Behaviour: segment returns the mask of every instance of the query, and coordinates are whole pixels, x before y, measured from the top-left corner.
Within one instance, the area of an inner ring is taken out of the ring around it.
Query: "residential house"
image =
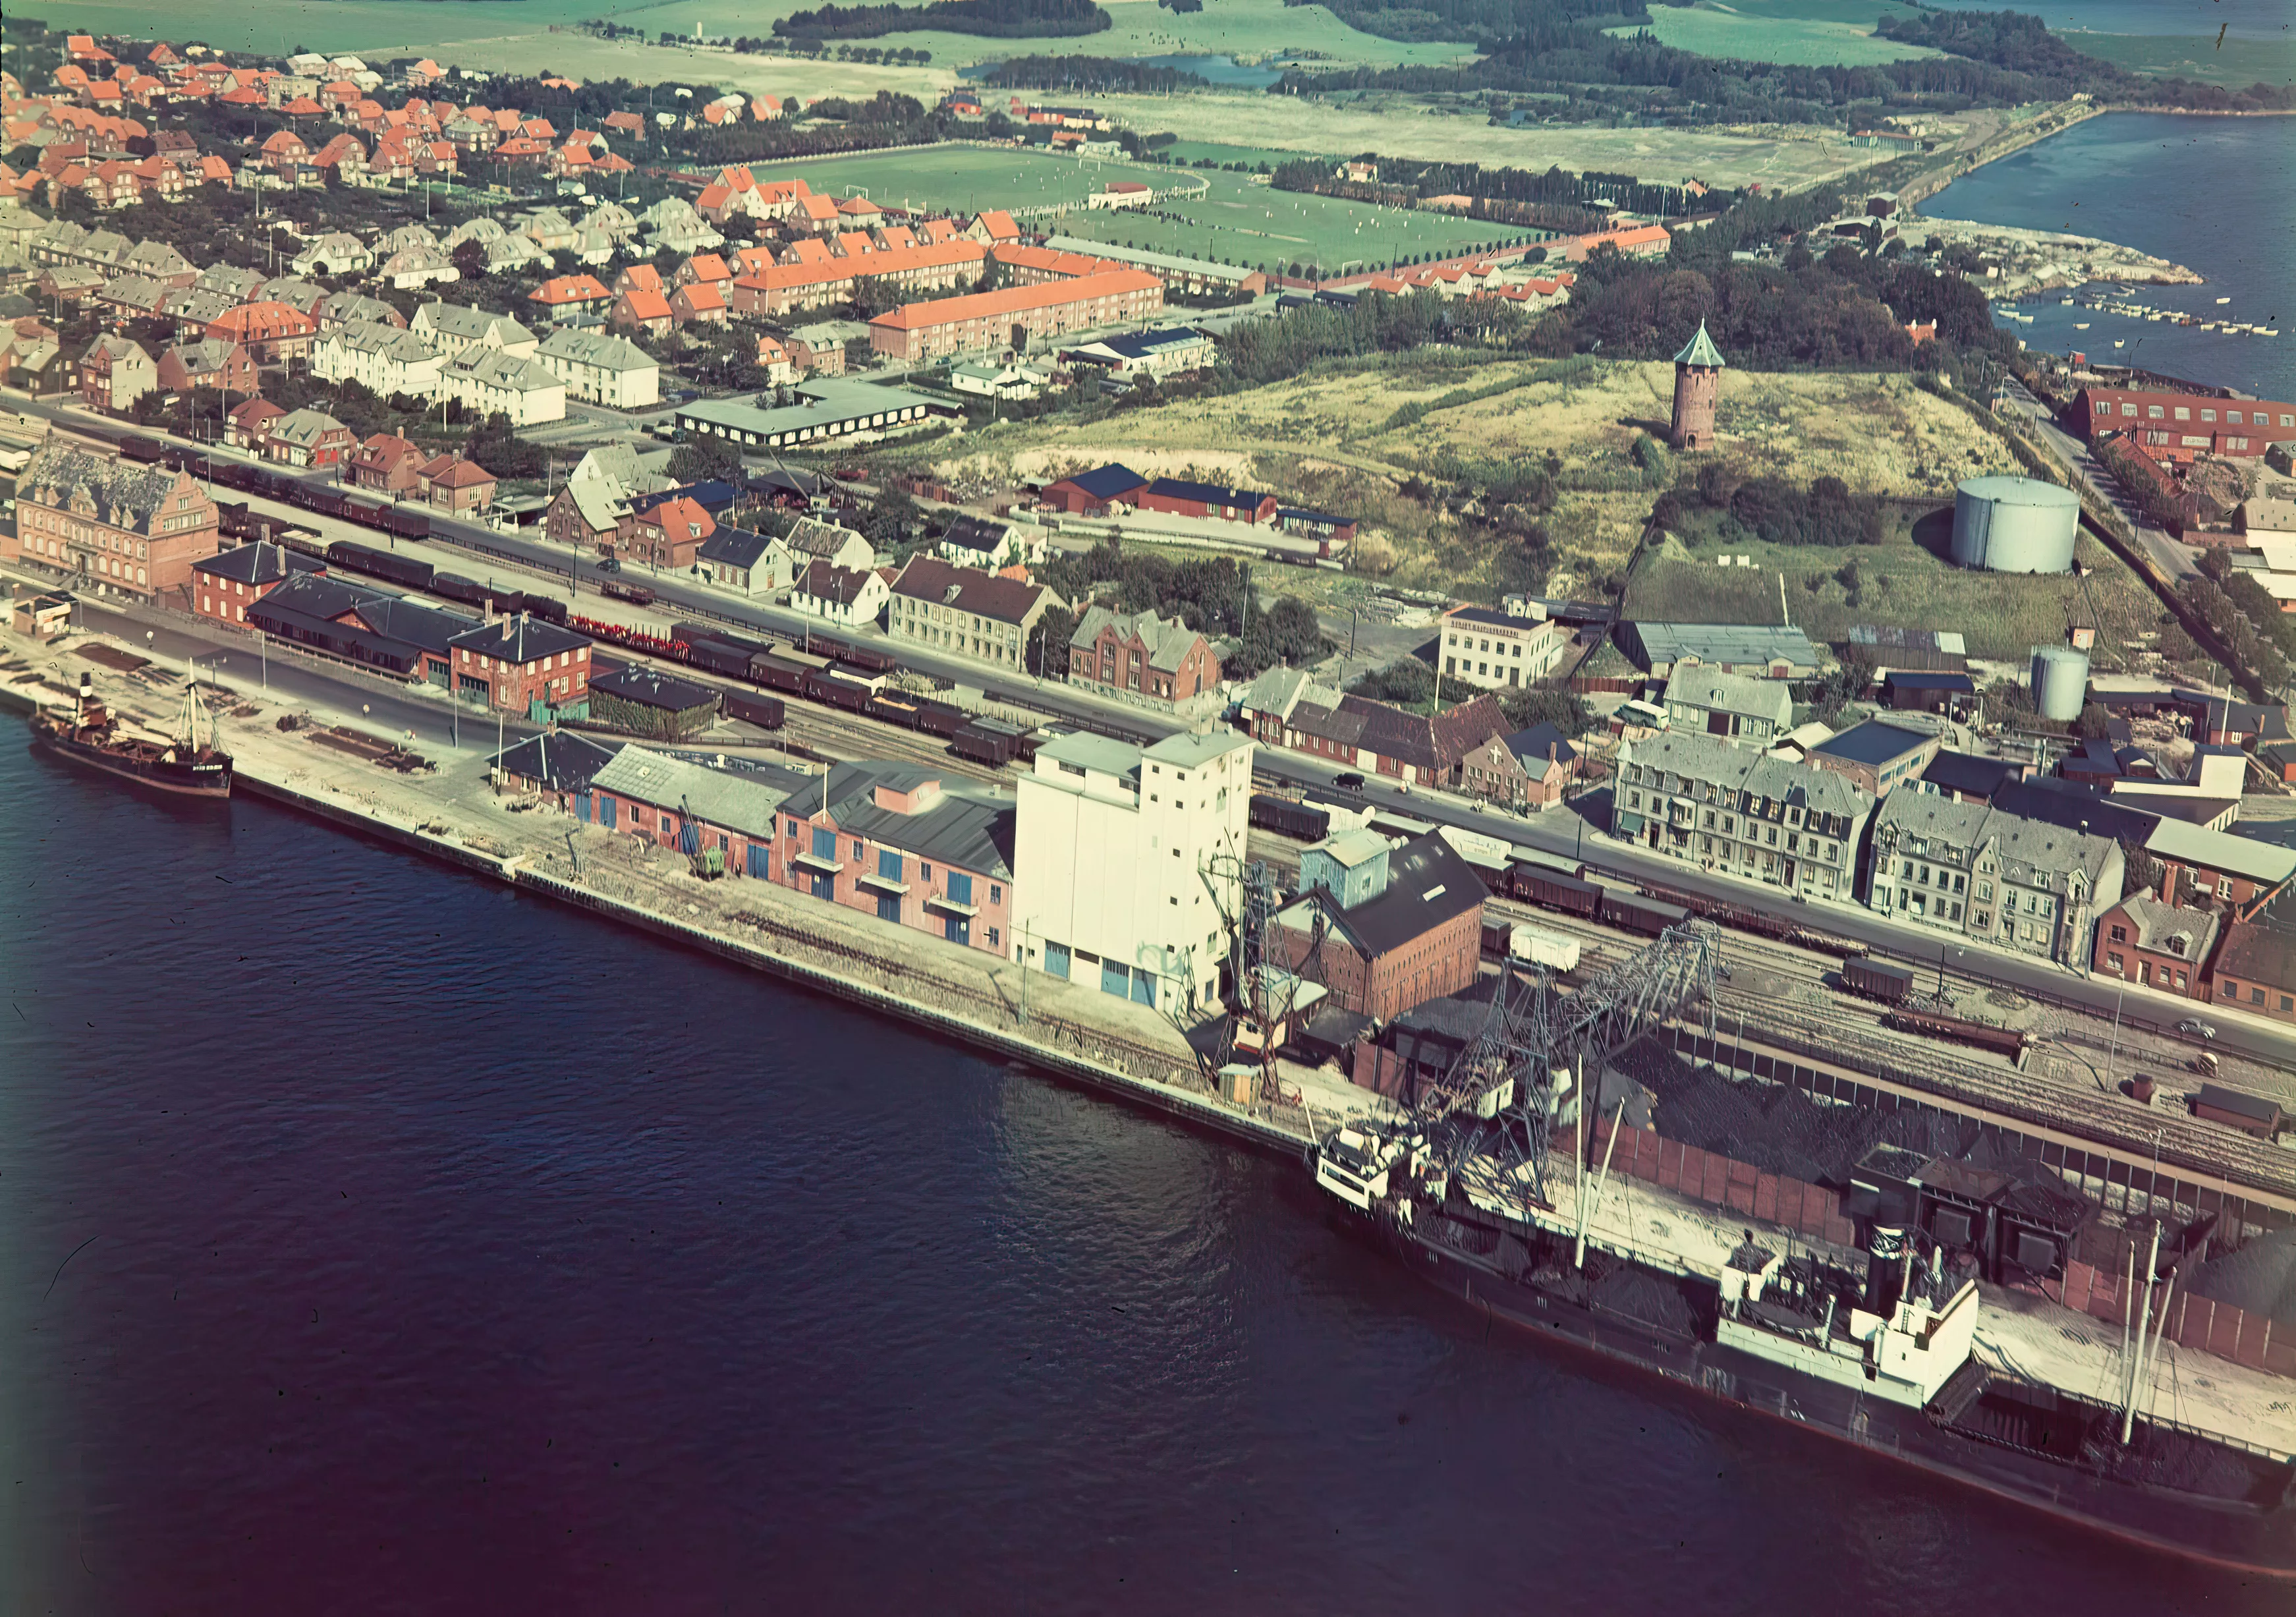
[[[615,479],[603,477],[578,480],[570,479],[554,493],[544,514],[545,535],[553,542],[605,554],[614,554],[624,521],[631,515],[628,490]]]
[[[356,382],[383,398],[402,396],[430,401],[438,399],[445,387],[446,356],[422,337],[389,324],[371,323],[331,328],[320,336],[311,352],[311,373],[332,382]]]
[[[1542,809],[1562,801],[1569,785],[1579,776],[1583,763],[1583,752],[1552,723],[1542,723],[1510,735],[1489,737],[1467,752],[1461,760],[1461,789],[1467,794],[1522,812]]]
[[[1460,784],[1464,759],[1481,743],[1511,731],[1495,697],[1487,693],[1434,715],[1414,712],[1316,684],[1307,671],[1279,667],[1267,670],[1248,686],[1240,699],[1242,714],[1253,738],[1261,743],[1326,759],[1342,767],[1391,777],[1404,785],[1451,786]]]
[[[1885,800],[1874,818],[1867,907],[1957,937],[2087,969],[2098,916],[2121,898],[2126,859],[2115,838],[2023,816],[1994,804],[1958,801],[1926,793],[1897,792]]]
[[[242,304],[225,312],[207,327],[206,336],[241,346],[258,365],[287,365],[308,357],[315,340],[317,322],[307,312],[276,300],[268,300]]]
[[[159,388],[158,369],[150,354],[136,343],[123,337],[104,335],[94,339],[78,363],[79,390],[83,402],[91,408],[122,414],[130,409],[138,398]]]
[[[370,435],[344,460],[345,480],[362,490],[387,494],[395,498],[412,496],[418,490],[420,469],[430,457],[412,441],[394,434],[380,432]]]
[[[1726,737],[1750,746],[1766,747],[1792,728],[1792,691],[1784,681],[1730,673],[1700,664],[1677,669],[1668,681],[1662,704],[1676,733],[1689,731]]]
[[[800,565],[811,560],[824,560],[851,570],[873,566],[875,550],[859,532],[822,518],[808,516],[799,518],[784,541]]]
[[[322,411],[308,407],[286,414],[271,423],[261,447],[265,457],[299,469],[337,465],[355,452],[357,441],[349,429]]]
[[[875,625],[885,611],[891,588],[882,571],[873,567],[849,569],[823,559],[808,561],[796,578],[790,603],[794,612],[853,628]]]
[[[374,263],[373,251],[357,237],[342,231],[328,232],[308,242],[291,261],[291,267],[297,275],[342,275],[365,271]],[[348,135],[336,138],[348,141]]]
[[[471,348],[455,356],[445,373],[446,388],[457,403],[481,415],[503,414],[514,428],[560,421],[565,417],[565,382],[539,363],[498,349]]]
[[[953,516],[935,548],[943,560],[994,572],[1030,561],[1030,547],[1011,523],[962,513]]]
[[[613,296],[594,275],[585,274],[551,277],[529,294],[529,300],[538,307],[553,324],[566,324],[603,308],[613,301]]]
[[[494,475],[472,461],[452,454],[442,454],[425,462],[417,471],[417,493],[422,503],[454,514],[483,513],[492,504],[497,482]]]
[[[1874,813],[1874,799],[1842,776],[1742,747],[1718,735],[1675,731],[1621,744],[1614,789],[1613,829],[1616,835],[1683,862],[1781,889],[1800,898],[1854,901],[1860,841]]]
[[[2124,897],[2100,915],[2093,955],[2094,973],[2202,1001],[2211,998],[2207,966],[2225,918],[2212,909],[2182,907],[2161,899],[2147,888]]]
[[[668,300],[672,323],[680,329],[695,324],[723,324],[727,322],[728,311],[725,297],[718,284],[711,283],[696,283],[679,286]]]
[[[1570,645],[1570,638],[1538,603],[1519,595],[1508,596],[1502,610],[1464,605],[1449,610],[1441,619],[1438,665],[1444,677],[1488,689],[1531,686],[1550,675]]]
[[[607,322],[617,329],[636,331],[656,338],[666,337],[673,327],[673,314],[668,299],[662,293],[632,287],[613,296]]]
[[[1087,732],[1067,735],[1038,747],[1033,770],[1019,781],[1014,845],[1013,932],[1021,964],[1178,1016],[1216,1002],[1229,953],[1229,916],[1243,913],[1241,856],[1247,841],[1253,744],[1242,735],[1223,729],[1169,737],[1146,749]]]
[[[1068,681],[1125,700],[1172,711],[1193,712],[1218,700],[1221,664],[1202,633],[1187,627],[1177,614],[1168,620],[1152,611],[1124,614],[1095,603],[1086,610],[1068,639]]]
[[[703,581],[745,595],[767,595],[791,587],[795,578],[794,558],[787,546],[779,538],[720,523],[695,552],[698,573]]]
[[[676,496],[641,505],[621,521],[617,544],[618,554],[655,567],[683,570],[693,566],[700,546],[716,530],[715,520],[699,502],[687,496]]]
[[[226,340],[203,339],[198,341],[177,344],[163,351],[156,365],[156,383],[164,390],[184,394],[202,387],[232,394],[252,394],[258,386],[257,365],[242,347]]]
[[[534,357],[539,341],[527,328],[511,317],[440,301],[421,305],[407,329],[433,344],[451,358],[472,348],[492,349],[517,357]]]
[[[648,408],[660,403],[660,369],[657,362],[627,340],[610,333],[555,330],[536,350],[535,357],[562,382],[574,398],[619,409]]]
[[[937,557],[922,554],[912,557],[892,587],[887,624],[893,637],[1019,670],[1026,669],[1029,636],[1046,610],[1062,604],[1060,597],[1046,587],[1006,576],[953,565]]]
[[[261,453],[272,424],[284,416],[285,410],[258,397],[247,399],[231,409],[226,417],[226,441],[228,446],[255,453]]]

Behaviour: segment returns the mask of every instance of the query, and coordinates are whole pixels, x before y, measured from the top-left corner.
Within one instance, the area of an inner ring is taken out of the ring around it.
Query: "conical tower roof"
[[[1674,364],[1716,369],[1723,368],[1726,363],[1710,337],[1702,320],[1692,341],[1674,357]]]

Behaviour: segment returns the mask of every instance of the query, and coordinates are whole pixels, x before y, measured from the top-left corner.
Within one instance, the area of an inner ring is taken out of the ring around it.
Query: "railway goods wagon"
[[[570,612],[566,603],[554,598],[532,595],[523,595],[520,597],[521,610],[559,627],[567,627]]]
[[[150,464],[160,462],[168,447],[159,440],[141,435],[123,434],[116,439],[123,457],[137,464]],[[106,433],[93,434],[110,439],[112,435]]]
[[[852,649],[847,643],[838,638],[817,633],[807,632],[797,644],[809,655],[833,661],[842,660]]]
[[[685,661],[692,666],[717,674],[746,680],[750,677],[751,654],[738,647],[707,639],[693,639],[678,634],[676,640],[685,646]]]
[[[385,524],[389,531],[397,537],[415,539],[426,538],[431,531],[431,521],[429,513],[402,505],[395,505],[387,512]]]
[[[607,598],[641,606],[651,605],[655,598],[654,592],[648,587],[610,580],[600,585],[600,594]]]
[[[927,698],[916,699],[918,730],[943,738],[953,737],[971,721],[965,711],[953,704]]]
[[[696,621],[679,621],[672,623],[671,638],[693,643],[709,641],[722,646],[734,648],[752,656],[773,650],[770,641],[747,636],[724,626]]]
[[[1509,942],[1505,953],[1511,958],[1562,974],[1576,971],[1580,964],[1581,946],[1579,940],[1518,922],[1509,928]]]
[[[1592,919],[1598,914],[1603,890],[1583,878],[1583,866],[1575,872],[1518,861],[1510,867],[1508,891],[1513,899]]]
[[[2022,1030],[2010,1029],[1931,1013],[1909,1011],[1901,1008],[1890,1011],[1881,1019],[1886,1027],[1930,1038],[1970,1045],[2008,1056],[2013,1062],[2021,1061],[2027,1045],[2027,1035]]]
[[[343,497],[332,491],[313,488],[292,480],[285,480],[289,485],[285,497],[291,503],[325,516],[340,519],[347,517],[349,503]]]
[[[890,653],[874,648],[848,644],[834,654],[834,660],[840,663],[872,675],[883,676],[898,670],[900,666],[898,659]]]
[[[1894,1005],[1903,1001],[1913,992],[1914,976],[1910,970],[1867,959],[1853,959],[1846,962],[1840,973],[1843,986],[1852,992]]]
[[[995,726],[975,720],[963,726],[951,737],[950,747],[959,757],[1000,767],[1011,763],[1016,755],[1018,737],[1009,727]]]
[[[1280,795],[1255,792],[1249,800],[1249,824],[1303,841],[1313,842],[1322,841],[1329,833],[1331,817],[1328,811]]]
[[[430,592],[447,599],[471,605],[481,605],[496,594],[472,579],[446,571],[434,570]]]
[[[767,729],[780,730],[785,719],[785,706],[779,698],[757,693],[734,690],[723,692],[723,710],[726,717],[753,724]]]
[[[1601,895],[1600,918],[1604,923],[1654,936],[1689,918],[1689,912],[1682,906],[1617,889],[1603,889]]]
[[[914,700],[898,693],[880,691],[872,695],[865,710],[868,717],[882,722],[913,730],[918,728],[918,712]]]
[[[767,653],[752,654],[749,663],[748,678],[761,686],[794,694],[803,694],[805,678],[811,670],[803,666]]]
[[[388,528],[390,506],[387,504],[368,499],[345,496],[338,497],[340,515],[344,519],[365,526],[381,529]]]
[[[1510,954],[1512,941],[1512,927],[1506,923],[1485,919],[1480,925],[1480,951],[1483,957],[1489,959],[1504,959]]]
[[[396,554],[352,541],[342,540],[327,545],[324,554],[331,565],[374,576],[408,589],[429,590],[436,570],[430,562]]]
[[[801,694],[808,700],[848,711],[864,713],[868,710],[873,694],[865,685],[846,679],[831,671],[808,673],[804,678]]]

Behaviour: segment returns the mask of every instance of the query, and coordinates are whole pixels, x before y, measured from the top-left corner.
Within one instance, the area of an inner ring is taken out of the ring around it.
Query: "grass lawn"
[[[1863,65],[1940,54],[1935,50],[1874,37],[1875,17],[1905,9],[1886,4],[1857,4],[1836,0],[1749,0],[1742,5],[1705,0],[1695,7],[1652,6],[1650,29],[1664,45],[1706,56],[1800,66]],[[1620,34],[1640,31],[1637,27],[1610,30]]]
[[[997,207],[1017,211],[1026,227],[1148,249],[1254,265],[1317,261],[1332,267],[1346,260],[1439,255],[1537,234],[1455,218],[1276,191],[1239,173],[1113,163],[1087,166],[1072,157],[953,146],[772,166],[775,172],[802,176],[816,190],[865,188],[873,201],[960,211]],[[1177,197],[1159,205],[1158,214],[1086,210],[1086,196],[1113,177],[1136,177],[1156,185],[1203,186],[1203,195]]]
[[[1972,656],[2022,663],[2033,645],[2062,644],[2072,611],[2093,611],[2099,621],[2100,661],[2156,631],[2164,614],[2157,601],[2129,570],[2087,535],[2079,541],[2078,558],[2092,570],[2089,577],[1996,574],[1962,569],[1943,559],[1951,508],[1915,502],[1897,507],[1887,542],[1872,547],[1780,546],[1745,539],[1687,546],[1674,539],[1640,567],[1627,596],[1627,613],[1659,620],[1777,623],[1782,572],[1792,620],[1819,641],[1840,643],[1853,624],[1957,629]],[[1855,604],[1836,572],[1853,560],[1858,571]],[[1717,564],[1725,553],[1751,558],[1747,566]]]

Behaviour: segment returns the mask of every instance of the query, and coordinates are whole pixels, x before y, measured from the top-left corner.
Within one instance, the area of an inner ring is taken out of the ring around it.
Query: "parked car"
[[[2217,1030],[2211,1024],[2196,1018],[2186,1018],[2175,1023],[2175,1030],[2179,1033],[2205,1039],[2214,1039]]]
[[[618,572],[621,570],[619,559],[611,555],[600,557],[596,564],[599,570],[605,572]]]
[[[1365,780],[1362,774],[1351,771],[1336,775],[1332,783],[1335,787],[1341,790],[1359,792],[1365,789]]]

